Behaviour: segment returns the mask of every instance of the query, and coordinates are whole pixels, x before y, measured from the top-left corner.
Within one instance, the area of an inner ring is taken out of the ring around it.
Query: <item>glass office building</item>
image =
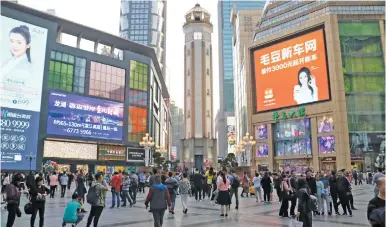
[[[148,0],[140,1],[122,0],[120,10],[120,36],[127,39],[155,48],[156,54],[164,75],[165,70],[164,68],[166,55],[165,51],[166,45],[166,1],[155,0],[153,1]]]

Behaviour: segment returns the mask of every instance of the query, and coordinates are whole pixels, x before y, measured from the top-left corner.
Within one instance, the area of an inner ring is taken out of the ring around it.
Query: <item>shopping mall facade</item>
[[[385,2],[365,1],[281,1],[267,4],[260,22],[257,26],[253,41],[249,46],[249,54],[246,58],[247,71],[245,79],[247,95],[248,121],[248,132],[254,132],[256,143],[253,162],[260,169],[279,170],[303,172],[310,167],[315,171],[339,169],[357,169],[365,171],[374,170],[377,165],[383,165],[377,157],[385,153],[385,62],[384,58],[385,28]]]
[[[144,166],[145,150],[138,145],[147,132],[153,137],[155,144],[169,149],[170,139],[169,133],[170,127],[169,96],[155,52],[152,48],[21,5],[2,1],[1,5],[2,37],[2,56],[12,60],[2,62],[1,88],[1,121],[2,171],[11,170],[41,170],[43,164],[50,161],[58,164],[57,170],[65,170],[73,172],[79,169],[92,172],[101,171],[110,172],[128,169],[132,170],[140,166]],[[14,60],[21,48],[13,46],[16,39],[20,39],[27,51],[19,55],[24,58],[18,62]]]

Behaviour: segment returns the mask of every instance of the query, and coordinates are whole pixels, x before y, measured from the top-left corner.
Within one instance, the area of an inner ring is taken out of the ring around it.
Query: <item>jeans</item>
[[[64,197],[66,190],[66,186],[68,185],[61,185],[61,197]]]
[[[195,186],[195,199],[198,200],[198,199],[201,200],[201,198],[202,188],[199,186]]]
[[[62,226],[64,226],[68,223],[69,224],[73,224],[77,225],[78,224],[83,220],[84,216],[83,214],[79,213],[77,215],[77,220],[74,222],[65,222],[64,220]]]
[[[319,202],[318,204],[319,212],[324,212],[325,208],[324,210],[324,204],[326,203],[328,213],[329,212],[331,212],[331,207],[329,205],[331,201],[331,200],[329,195],[324,195],[326,196],[321,196],[319,197],[318,195],[318,202]]]
[[[295,209],[297,201],[296,193],[295,193],[290,200],[291,201],[290,214],[291,215],[295,215]]]
[[[264,195],[264,202],[268,202],[271,201],[270,196],[271,191],[270,190],[269,188],[264,189],[263,187]],[[283,200],[282,199],[282,197],[279,193],[279,201]]]
[[[288,212],[289,202],[288,198],[283,198],[280,209],[279,214],[279,216],[288,217]]]
[[[189,195],[187,194],[181,194],[181,198],[182,206],[183,210],[186,210],[188,207],[188,201]]]
[[[57,187],[57,185],[53,185],[55,186],[50,186],[50,198],[54,198],[56,189]]]
[[[171,210],[174,210],[175,205],[176,195],[175,193],[170,193],[171,205]]]
[[[7,205],[8,215],[6,227],[12,227],[14,223],[16,217],[16,213],[18,208],[18,204],[14,203],[8,203]]]
[[[238,207],[239,203],[238,192],[238,188],[232,188],[231,186],[230,191],[230,195],[231,201],[234,193],[235,195],[236,203],[236,207]]]
[[[256,199],[257,202],[259,200],[262,201],[261,188],[259,187],[255,187],[254,190],[255,195]]]
[[[131,198],[129,194],[129,191],[125,190],[122,191],[123,206],[126,206],[126,202],[127,200],[130,204],[131,205],[133,204],[133,200],[132,202]]]
[[[120,200],[119,196],[120,192],[114,191],[112,193],[112,207],[115,207],[115,197],[117,201],[117,207],[121,206],[120,205]]]
[[[154,222],[154,227],[162,227],[163,223],[163,219],[165,211],[164,209],[160,210],[152,210]]]
[[[138,186],[131,186],[130,189],[129,193],[131,198],[135,204],[136,201],[137,187]]]
[[[36,215],[37,217],[37,212],[39,212],[39,227],[43,227],[44,225],[44,217],[45,207],[43,206],[38,208],[36,207],[35,207],[30,219],[30,226],[33,227],[35,223]]]
[[[103,210],[103,207],[101,206],[92,206],[91,209],[88,219],[87,224],[86,226],[89,227],[91,226],[91,222],[93,221],[94,218],[94,227],[97,227],[99,219]]]

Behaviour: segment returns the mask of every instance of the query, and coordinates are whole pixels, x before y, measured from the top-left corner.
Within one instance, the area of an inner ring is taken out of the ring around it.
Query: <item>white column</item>
[[[148,147],[144,147],[145,153],[145,167],[149,166],[149,156],[150,148]]]
[[[251,165],[251,145],[247,145],[246,148],[246,156],[247,160],[246,161],[246,165],[249,166]]]

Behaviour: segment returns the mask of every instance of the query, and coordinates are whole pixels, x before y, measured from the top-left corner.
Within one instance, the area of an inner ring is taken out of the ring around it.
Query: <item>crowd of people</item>
[[[294,171],[288,172],[271,173],[267,171],[262,173],[255,172],[253,179],[246,173],[239,175],[233,170],[224,170],[216,172],[212,167],[206,170],[195,170],[189,173],[188,169],[175,173],[161,173],[156,169],[149,173],[130,173],[121,171],[108,175],[102,172],[94,174],[90,173],[85,174],[82,170],[75,174],[63,172],[58,174],[55,172],[48,174],[30,172],[27,177],[20,173],[10,174],[6,173],[2,174],[2,198],[8,212],[7,227],[13,227],[16,218],[21,216],[21,211],[19,207],[21,194],[25,193],[29,201],[24,208],[25,213],[30,214],[30,226],[33,227],[39,213],[39,227],[44,227],[45,204],[48,198],[54,198],[59,185],[61,198],[65,197],[67,190],[71,189],[71,184],[75,182],[75,189],[72,193],[72,199],[67,205],[64,211],[62,227],[68,224],[75,226],[84,219],[85,212],[85,203],[90,204],[91,208],[87,221],[87,226],[98,226],[99,219],[106,205],[106,194],[109,190],[112,196],[111,209],[129,206],[132,207],[137,202],[137,193],[145,193],[145,187],[149,188],[145,201],[145,205],[153,215],[155,227],[162,227],[164,214],[167,209],[170,215],[174,215],[176,200],[180,195],[183,214],[187,214],[189,206],[189,197],[193,197],[197,202],[204,201],[206,196],[213,205],[218,204],[221,210],[220,217],[227,217],[230,209],[233,197],[235,197],[235,210],[239,209],[239,197],[254,197],[257,203],[271,204],[274,190],[275,190],[280,204],[279,216],[285,218],[296,218],[303,223],[303,227],[312,227],[312,216],[323,215],[333,216],[333,209],[336,215],[348,215],[352,217],[355,210],[352,189],[352,185],[361,183],[364,179],[361,172],[349,172],[344,170],[313,173],[309,171],[298,176]],[[374,198],[369,202],[367,214],[367,218],[373,227],[385,226],[384,222],[385,216],[384,210],[385,204],[385,177],[383,169],[379,169],[377,174],[366,176],[366,182],[374,182]]]

